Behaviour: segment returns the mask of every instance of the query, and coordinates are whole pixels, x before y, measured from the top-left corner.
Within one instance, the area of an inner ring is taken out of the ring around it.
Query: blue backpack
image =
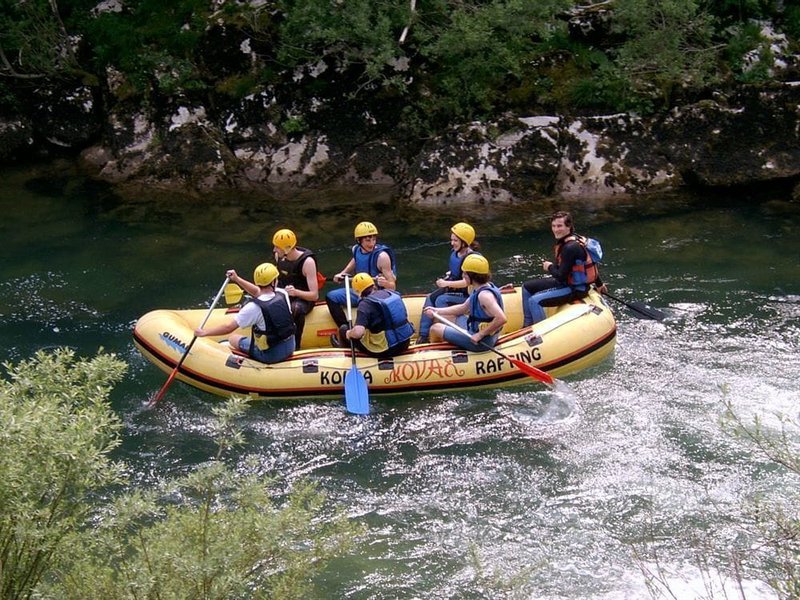
[[[593,238],[584,237],[585,247],[591,258],[594,263],[601,263],[603,256],[603,250],[601,245],[599,241]]]
[[[599,241],[593,238],[588,237],[575,234],[574,237],[587,251],[593,263],[598,264],[602,261],[603,255],[603,250]]]

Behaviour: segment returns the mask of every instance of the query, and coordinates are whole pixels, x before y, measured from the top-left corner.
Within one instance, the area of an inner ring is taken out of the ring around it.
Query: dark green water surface
[[[472,222],[499,284],[538,275],[540,258],[551,253],[548,213],[561,206],[573,209],[580,230],[600,238],[607,253],[603,273],[616,296],[650,302],[670,314],[666,322],[642,321],[618,309],[619,339],[615,358],[567,380],[570,392],[550,392],[535,384],[504,390],[374,399],[372,415],[362,420],[345,413],[342,401],[253,404],[243,423],[247,441],[238,460],[254,459],[287,490],[302,476],[317,481],[330,500],[370,527],[357,554],[335,562],[318,581],[320,598],[647,598],[643,569],[656,570],[653,552],[679,599],[705,594],[693,549],[700,542],[724,566],[729,548],[747,549],[749,540],[735,524],[746,503],[757,496],[788,498],[799,482],[720,430],[723,390],[745,420],[760,414],[771,431],[780,431],[775,412],[798,419],[800,367],[800,205],[783,192],[762,192],[760,196],[648,197],[603,203],[530,204],[495,210],[469,207],[433,214],[403,209],[382,189],[305,191],[301,194],[277,193],[273,199],[247,194],[189,200],[160,193],[124,200],[69,174],[6,171],[0,187],[2,258],[0,265],[0,358],[17,362],[41,348],[69,346],[88,356],[101,347],[118,354],[130,365],[127,377],[111,397],[126,426],[120,457],[130,463],[133,483],[148,485],[162,475],[184,472],[213,455],[209,425],[215,398],[176,382],[156,410],[146,410],[143,403],[166,379],[132,347],[131,329],[137,317],[156,307],[207,307],[230,266],[248,275],[256,264],[269,259],[267,242],[278,227],[293,227],[303,245],[317,249],[321,269],[330,276],[346,263],[355,222],[372,219],[397,252],[401,291],[426,291],[447,268],[449,226],[460,219]],[[775,597],[745,572],[748,599]]]

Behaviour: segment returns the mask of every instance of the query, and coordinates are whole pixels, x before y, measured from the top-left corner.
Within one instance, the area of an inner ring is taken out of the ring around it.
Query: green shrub
[[[210,3],[206,0],[130,0],[121,11],[92,16],[95,0],[0,0],[1,74],[18,78],[71,76],[95,86],[110,65],[125,75],[125,84],[115,92],[120,99],[141,96],[146,103],[153,91],[163,95],[208,94],[210,90],[237,99],[270,85],[282,105],[299,105],[318,97],[325,106],[346,99],[355,110],[370,112],[393,134],[418,141],[440,133],[456,122],[493,119],[507,111],[650,111],[669,106],[686,92],[704,92],[729,78],[751,83],[770,80],[773,59],[753,19],[771,18],[786,31],[795,46],[800,38],[800,9],[793,3],[777,3],[770,0],[729,0],[707,3],[697,0],[617,0],[602,7],[610,17],[611,33],[599,42],[571,38],[566,23],[575,3],[568,0],[417,0],[414,12],[408,0],[285,0],[256,6],[238,2]],[[222,70],[215,68],[216,39],[230,35],[232,39],[248,38],[256,60],[234,60]],[[301,115],[282,124],[286,133],[301,133],[307,126]],[[744,70],[744,56],[757,49],[761,60]],[[80,50],[73,53],[69,39],[82,39]],[[19,100],[12,96],[1,104],[12,105]]]
[[[669,105],[676,89],[701,89],[718,81],[717,62],[720,50],[714,39],[714,19],[694,0],[619,0],[616,5],[613,31],[620,35],[625,36],[625,40],[613,54],[612,61],[620,79],[629,82],[635,95],[655,101],[660,99],[663,105]]]
[[[218,92],[235,99],[241,99],[254,92],[258,87],[258,83],[255,76],[251,74],[236,74],[228,77],[217,83],[215,89]]]
[[[290,116],[281,122],[281,127],[284,132],[288,134],[297,134],[304,133],[309,128],[302,116]]]
[[[61,562],[70,541],[85,527],[92,508],[86,501],[86,496],[123,481],[121,466],[110,459],[109,454],[119,443],[120,422],[108,405],[107,398],[112,386],[120,380],[125,371],[125,364],[114,356],[102,354],[92,360],[78,359],[70,349],[51,352],[39,351],[34,358],[15,365],[6,364],[7,378],[0,380],[0,483],[0,594],[4,599],[28,598],[39,582]]]
[[[785,32],[795,41],[795,45],[800,39],[800,6],[794,5],[786,6],[784,18],[784,26]]]
[[[757,49],[762,43],[761,27],[756,23],[746,23],[728,28],[729,35],[723,56],[730,67],[735,73],[742,73],[744,68],[744,59],[745,55],[752,51]]]
[[[0,596],[5,599],[39,598],[110,600],[128,598],[194,599],[267,598],[303,598],[309,591],[314,576],[333,558],[350,550],[361,528],[329,506],[313,484],[299,482],[288,495],[278,497],[254,468],[237,471],[227,466],[225,459],[243,440],[235,421],[247,406],[244,399],[233,399],[215,408],[214,438],[218,448],[216,456],[190,474],[147,491],[124,490],[123,465],[111,461],[110,452],[120,444],[121,423],[108,404],[108,394],[125,373],[125,364],[114,356],[102,354],[90,360],[77,358],[71,350],[40,352],[17,366],[6,364],[7,378],[0,380],[0,566]]]
[[[51,597],[87,600],[112,600],[132,597],[130,591],[136,589],[136,597],[169,599],[302,598],[308,596],[314,576],[334,557],[346,553],[358,530],[341,514],[323,517],[325,497],[310,483],[298,483],[282,507],[275,502],[266,481],[255,475],[239,475],[216,460],[154,492],[136,492],[124,495],[103,512],[91,536],[84,536],[74,546],[80,550],[72,561],[56,574],[46,591]]]
[[[146,91],[149,86],[154,84],[167,94],[184,89],[201,89],[207,86],[202,82],[195,59],[195,53],[207,26],[209,4],[203,0],[176,0],[169,2],[158,0],[143,0],[132,4],[130,8],[118,13],[108,12],[86,22],[86,33],[93,50],[95,67],[100,70],[111,64],[124,73],[139,91]]]

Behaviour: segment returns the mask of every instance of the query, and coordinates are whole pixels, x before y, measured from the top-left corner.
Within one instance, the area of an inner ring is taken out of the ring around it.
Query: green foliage
[[[108,600],[128,598],[135,589],[135,596],[167,599],[302,598],[308,594],[313,576],[323,568],[328,560],[348,550],[360,529],[339,513],[322,518],[326,499],[312,484],[299,482],[280,507],[274,499],[268,483],[254,473],[239,473],[226,466],[222,458],[242,443],[242,434],[234,422],[247,406],[244,399],[233,399],[213,410],[217,419],[213,434],[219,450],[216,458],[185,477],[166,483],[158,490],[125,494],[115,501],[100,517],[92,535],[80,539],[81,549],[70,564],[60,571],[46,592],[49,596],[63,598]]]
[[[297,134],[305,132],[308,127],[302,116],[289,116],[281,124],[283,131],[288,134]]]
[[[236,99],[241,99],[252,93],[258,89],[258,82],[255,76],[251,74],[236,74],[228,77],[217,83],[215,87],[216,91]]]
[[[311,579],[329,559],[348,550],[356,529],[341,516],[327,522],[318,519],[325,498],[309,484],[298,484],[284,507],[277,507],[264,483],[255,476],[239,476],[215,461],[161,491],[127,495],[113,504],[75,562],[61,575],[50,591],[55,597],[107,600],[129,597],[127,590],[137,590],[144,597],[208,599],[247,598],[302,598],[308,594]],[[165,494],[180,501],[163,509],[161,498]]]
[[[559,3],[541,2],[534,3],[521,0],[498,0],[481,4],[461,5],[450,12],[446,26],[439,25],[438,21],[419,24],[420,53],[431,63],[431,76],[424,81],[432,94],[427,110],[441,112],[443,120],[467,119],[488,114],[504,103],[505,94],[509,88],[518,84],[526,73],[528,63],[536,56],[536,40],[553,33],[547,26],[555,23],[554,14],[563,6]]]
[[[5,364],[7,379],[0,380],[0,552],[0,594],[4,599],[27,598],[40,580],[55,565],[68,547],[67,542],[84,527],[91,508],[85,496],[122,481],[121,467],[110,460],[109,454],[119,443],[120,422],[107,403],[108,393],[125,372],[125,364],[114,356],[102,354],[91,360],[77,359],[70,349],[50,352],[39,351],[34,358],[15,365]]]
[[[92,85],[104,79],[108,66],[124,74],[124,83],[114,91],[120,99],[156,93],[170,96],[214,93],[237,100],[270,85],[282,104],[301,106],[314,96],[325,106],[344,98],[360,111],[367,111],[397,135],[420,138],[435,135],[455,122],[492,118],[506,111],[632,110],[645,113],[671,104],[680,92],[706,90],[733,76],[748,83],[772,79],[773,56],[752,20],[771,18],[797,44],[800,33],[800,7],[771,0],[616,0],[600,7],[610,15],[611,35],[590,41],[568,34],[567,19],[577,3],[567,0],[417,0],[413,9],[409,0],[282,0],[261,4],[199,0],[129,0],[120,12],[93,13],[96,0],[0,0],[0,74],[18,79],[71,75]],[[308,116],[300,115],[281,124],[287,133],[306,131]],[[247,40],[251,56],[236,53],[236,40]],[[744,68],[746,53],[756,51],[760,59]],[[596,14],[598,8],[577,4],[588,14]],[[232,43],[228,57],[220,43]]]
[[[776,4],[773,0],[715,0],[708,5],[710,13],[728,20],[734,20],[738,22],[743,22],[752,19],[763,19],[771,17],[775,14]]]
[[[756,539],[750,559],[760,557],[771,566],[768,582],[778,593],[781,598],[800,598],[800,507],[800,495],[795,488],[785,488],[775,495],[766,494],[755,497],[748,511],[749,520],[742,524]],[[727,398],[727,386],[722,386],[725,410],[721,421],[723,429],[731,435],[748,440],[758,454],[770,461],[780,470],[797,478],[800,474],[800,446],[798,442],[799,422],[785,415],[775,414],[771,420],[778,426],[765,424],[764,418],[757,415],[748,423],[741,418]]]
[[[784,29],[789,36],[795,40],[800,40],[800,6],[796,5],[792,5],[787,7],[786,5],[784,19]]]
[[[752,22],[731,28],[732,35],[725,50],[725,55],[728,63],[739,81],[750,83],[768,80],[770,76],[770,71],[774,64],[774,58],[769,41],[765,40],[761,32],[761,26],[757,23]]]
[[[713,41],[714,19],[694,0],[619,0],[616,5],[614,24],[614,31],[621,35],[626,35],[626,39],[616,51],[613,62],[619,78],[628,83],[634,93],[649,99],[662,98],[667,105],[675,88],[701,88],[715,82],[718,78],[716,61],[719,49]]]
[[[524,584],[531,579],[531,575],[548,567],[543,560],[511,574],[506,574],[495,568],[488,570],[485,565],[478,546],[472,542],[468,548],[468,561],[474,574],[473,589],[477,597],[491,598],[496,597],[523,598]]]
[[[605,52],[571,40],[564,32],[557,32],[538,46],[540,54],[536,72],[540,79],[537,84],[537,91],[540,101],[556,107],[559,111],[568,113],[576,110],[605,110],[610,107],[616,110],[650,110],[646,100],[635,95],[629,84],[619,73]]]
[[[130,11],[103,13],[87,23],[86,32],[93,48],[96,66],[100,70],[111,64],[127,75],[132,84],[140,91],[146,91],[149,85],[154,85],[164,93],[171,94],[181,90],[201,89],[205,87],[194,54],[208,24],[209,12],[209,3],[204,0],[176,0],[168,2],[157,0],[142,0],[130,4]]]
[[[48,75],[55,75],[63,71],[76,68],[77,64],[68,35],[58,14],[52,10],[52,4],[47,0],[29,0],[25,2],[10,0],[0,0],[0,47],[2,62],[0,66],[0,73],[21,77],[34,77]]]
[[[420,0],[413,15],[406,0],[380,3],[363,0],[352,2],[331,2],[327,0],[305,0],[301,2],[286,1],[282,6],[287,16],[280,29],[279,61],[291,68],[310,67],[324,61],[328,69],[322,76],[341,81],[341,72],[355,81],[351,94],[378,93],[379,97],[404,99],[405,125],[417,130],[443,126],[457,119],[468,119],[489,114],[507,105],[507,91],[522,88],[530,63],[536,56],[536,43],[564,26],[554,16],[568,4],[560,0],[533,3],[525,0],[494,0],[486,2],[449,2],[442,0]],[[408,36],[400,43],[401,33],[408,26]]]
[[[725,511],[718,517],[737,529],[737,534],[718,537],[710,530],[707,535],[690,539],[694,555],[695,567],[702,575],[706,588],[704,598],[730,598],[729,590],[735,590],[737,597],[746,598],[744,579],[757,579],[772,587],[780,598],[794,599],[800,597],[800,505],[797,483],[800,474],[800,422],[777,413],[766,419],[758,414],[746,423],[728,398],[728,385],[721,385],[723,412],[719,424],[726,434],[749,443],[754,453],[742,457],[751,472],[759,470],[759,461],[773,476],[766,486],[754,485],[753,492],[744,499],[741,512],[733,517]],[[657,535],[653,531],[642,544],[632,544],[632,551],[652,598],[682,598],[686,590],[676,591],[671,588],[678,579],[663,567],[657,549]],[[709,498],[707,504],[713,510],[718,500]],[[755,455],[760,461],[751,460]]]
[[[18,98],[16,95],[13,87],[8,80],[0,79],[0,110],[4,109],[8,109],[12,112],[17,112],[21,106]]]
[[[314,485],[300,481],[282,501],[252,466],[245,465],[241,472],[228,467],[224,460],[244,441],[236,420],[247,407],[245,399],[233,399],[216,407],[213,434],[218,450],[215,458],[185,477],[163,483],[158,490],[121,492],[105,506],[93,503],[123,485],[122,466],[109,460],[109,454],[119,443],[120,423],[108,404],[108,393],[125,372],[125,364],[114,356],[102,354],[91,360],[77,359],[72,351],[60,350],[50,353],[41,352],[18,365],[5,365],[9,377],[0,382],[0,566],[0,594],[4,599],[31,598],[107,600],[135,598],[185,599],[300,598],[307,596],[313,576],[331,559],[349,550],[361,529],[340,513],[332,511]]]
[[[280,4],[285,17],[280,27],[280,42],[277,53],[277,61],[292,68],[303,65],[312,65],[321,60],[331,59],[331,65],[342,71],[355,66],[359,71],[361,84],[390,77],[387,66],[391,60],[405,55],[398,42],[398,33],[409,18],[408,3],[395,0],[388,2],[375,2],[371,0],[349,0],[345,2],[333,2],[329,0],[286,0]]]
[[[748,23],[741,26],[733,27],[729,29],[731,34],[728,40],[724,55],[731,67],[735,72],[741,72],[744,65],[743,57],[749,52],[758,48],[762,41],[761,31],[760,26],[756,23]]]
[[[599,110],[609,107],[622,111],[630,111],[642,114],[651,113],[654,109],[653,99],[650,95],[638,94],[632,88],[630,80],[608,63],[600,67],[591,75],[583,79],[574,80],[570,89],[570,105],[578,108]]]

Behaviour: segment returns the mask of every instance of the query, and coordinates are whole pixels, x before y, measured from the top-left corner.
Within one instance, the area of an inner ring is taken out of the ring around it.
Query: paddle
[[[234,283],[228,283],[225,287],[224,295],[226,304],[231,305],[239,304],[244,294],[244,290],[238,285]],[[328,279],[325,276],[318,272],[317,273],[317,279],[320,290]]]
[[[606,291],[602,294],[627,307],[639,318],[655,320],[660,321],[666,318],[667,315],[661,311],[641,302],[628,302],[611,294]]]
[[[503,353],[481,340],[477,343],[505,359],[520,370],[531,377],[551,387],[555,384],[555,379],[549,374],[539,369],[507,355]],[[468,336],[472,335],[467,330],[448,320],[436,313],[433,313],[434,317],[441,322]]]
[[[162,398],[184,362],[198,336],[194,335],[191,340],[176,366],[173,370],[165,383],[155,396],[151,398],[148,404],[149,408],[155,406]],[[200,326],[201,330],[203,328],[210,317],[216,305],[225,291],[227,285],[230,280],[226,277],[225,281],[215,297]]]
[[[354,414],[365,415],[369,413],[369,401],[367,384],[363,374],[358,369],[356,363],[356,354],[354,342],[350,338],[352,364],[351,369],[345,374],[345,398],[347,411]],[[348,328],[352,329],[352,306],[350,294],[350,277],[345,275],[345,282],[347,305]]]
[[[224,289],[224,295],[226,304],[232,305],[236,304],[240,302],[244,294],[244,292],[241,287],[234,283],[228,283]]]

